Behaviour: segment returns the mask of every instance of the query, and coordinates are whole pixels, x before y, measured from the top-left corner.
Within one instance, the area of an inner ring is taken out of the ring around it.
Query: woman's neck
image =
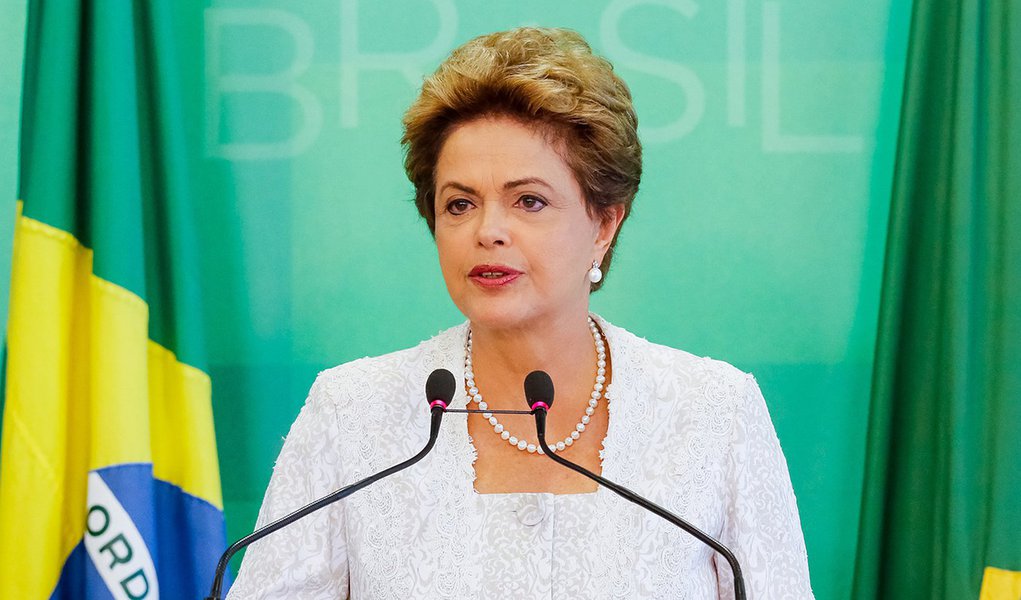
[[[473,370],[480,389],[484,386],[490,407],[520,409],[523,402],[522,384],[525,376],[533,370],[544,370],[550,375],[556,387],[565,392],[590,387],[595,370],[596,353],[593,339],[586,315],[564,319],[538,327],[508,330],[496,330],[472,326],[472,356]]]

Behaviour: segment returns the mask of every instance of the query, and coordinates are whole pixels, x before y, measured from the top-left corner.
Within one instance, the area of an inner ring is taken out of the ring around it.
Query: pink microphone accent
[[[437,406],[441,407],[444,410],[446,410],[448,406],[444,400],[440,399],[437,399],[430,402],[430,409]]]
[[[533,402],[531,407],[533,411],[540,407],[546,410],[547,411],[549,411],[550,407],[544,402],[540,401],[536,401],[534,402]]]

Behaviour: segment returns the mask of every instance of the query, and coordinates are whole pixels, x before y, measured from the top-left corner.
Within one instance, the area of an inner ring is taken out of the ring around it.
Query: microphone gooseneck
[[[256,530],[229,546],[219,560],[210,594],[205,600],[221,600],[223,579],[229,561],[233,555],[247,546],[311,513],[342,499],[386,477],[409,467],[418,462],[431,451],[438,437],[443,415],[454,394],[456,383],[453,375],[445,369],[437,369],[430,374],[426,386],[426,397],[430,407],[431,418],[429,438],[424,448],[414,456],[385,470],[342,488]]]
[[[524,385],[526,400],[535,418],[537,436],[539,444],[546,456],[555,462],[597,482],[627,500],[652,512],[687,532],[710,547],[725,558],[732,569],[736,600],[745,600],[746,596],[742,573],[738,560],[731,550],[714,538],[678,516],[641,496],[627,488],[606,479],[560,456],[548,446],[545,438],[547,413],[553,402],[554,390],[551,378],[544,371],[534,371],[525,378]]]

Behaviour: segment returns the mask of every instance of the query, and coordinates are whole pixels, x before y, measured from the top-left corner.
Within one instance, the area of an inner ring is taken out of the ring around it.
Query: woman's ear
[[[624,204],[613,204],[601,210],[601,215],[599,231],[596,241],[596,246],[599,251],[604,253],[608,249],[616,234],[624,218],[626,211]]]

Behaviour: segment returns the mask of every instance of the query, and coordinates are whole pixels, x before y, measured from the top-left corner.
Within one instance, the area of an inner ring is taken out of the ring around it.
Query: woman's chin
[[[532,310],[522,310],[520,303],[509,306],[496,306],[474,307],[469,311],[463,311],[472,325],[477,330],[485,329],[495,331],[529,328],[530,323],[537,322],[537,316]]]
[[[587,296],[578,302],[571,298],[566,298],[559,302],[547,299],[541,303],[535,295],[526,297],[487,298],[483,301],[471,301],[458,304],[460,310],[470,322],[476,331],[486,330],[495,331],[517,331],[555,327],[557,323],[565,323],[572,322],[577,314],[583,320],[588,314]]]

